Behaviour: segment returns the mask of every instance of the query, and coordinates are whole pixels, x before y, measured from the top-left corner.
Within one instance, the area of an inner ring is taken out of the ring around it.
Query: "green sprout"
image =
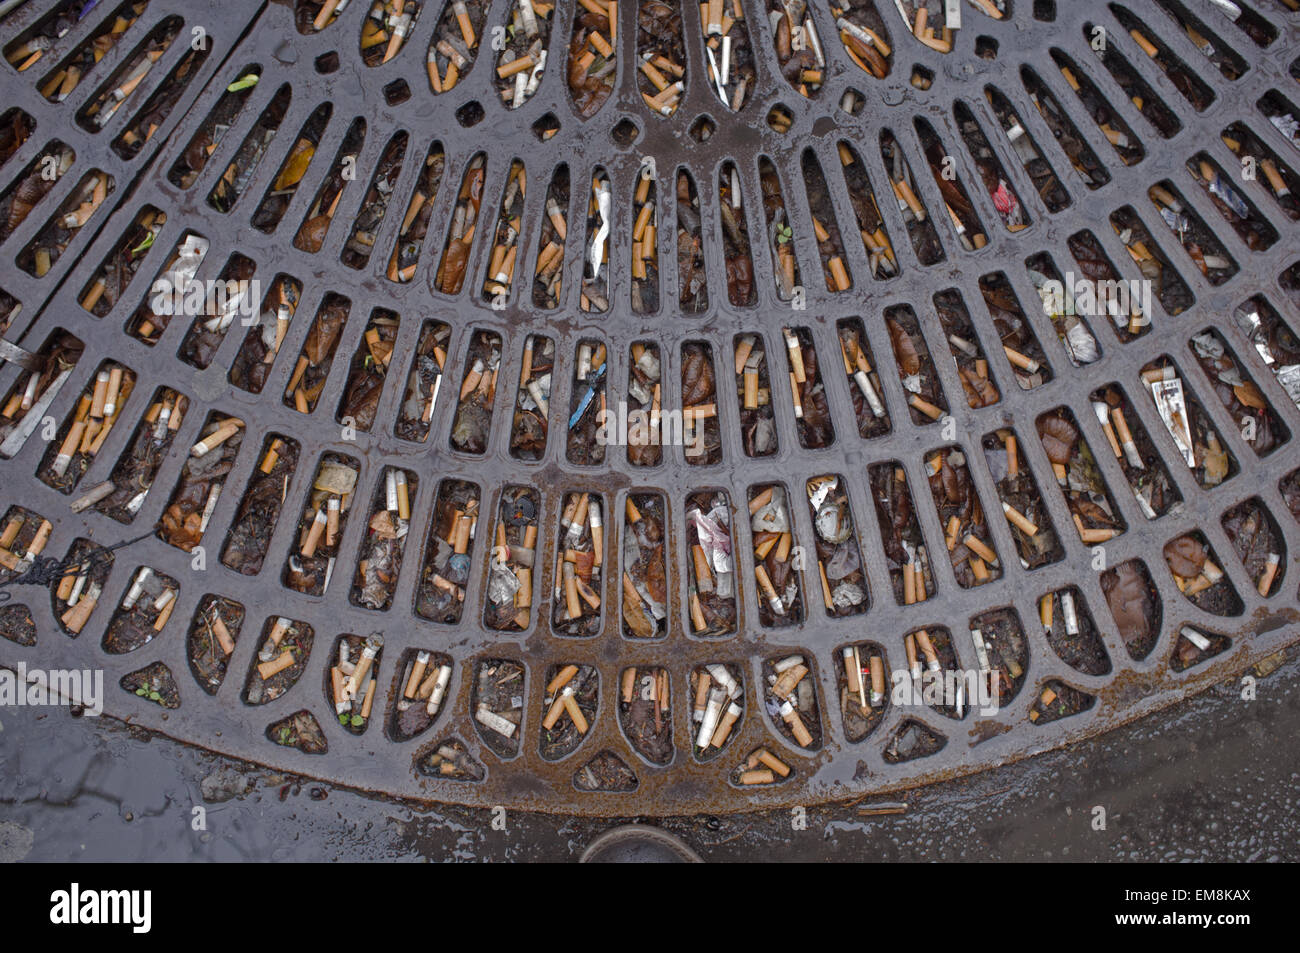
[[[248,73],[228,85],[226,91],[232,93],[237,92],[254,87],[259,82],[259,76],[255,73]]]
[[[792,228],[787,224],[781,224],[777,226],[777,234],[776,239],[779,244],[786,244],[792,241]]]

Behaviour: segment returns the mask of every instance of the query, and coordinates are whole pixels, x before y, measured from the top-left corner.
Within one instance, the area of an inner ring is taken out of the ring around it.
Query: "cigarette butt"
[[[1018,474],[1018,449],[1017,440],[1014,434],[1009,433],[1005,440],[1005,448],[1007,456],[1007,470],[1008,478],[1015,478]]]
[[[1031,374],[1036,373],[1040,368],[1039,362],[1028,356],[1023,354],[1016,350],[1004,345],[1004,352],[1010,362],[1015,366]]]
[[[938,407],[916,394],[911,394],[908,401],[911,406],[926,416],[933,420],[939,420],[943,415],[943,411]]]
[[[768,487],[752,498],[749,504],[749,512],[752,515],[765,506],[771,501],[773,494],[773,487]]]
[[[301,555],[305,558],[313,557],[328,523],[328,518],[323,508],[318,508],[312,523],[308,530],[306,537],[301,547]]]
[[[828,611],[833,609],[834,604],[824,564],[820,559],[818,563],[825,607]]]
[[[259,676],[265,681],[294,664],[294,655],[291,649],[285,647],[274,659],[258,664]]]
[[[575,664],[568,664],[561,668],[548,684],[545,689],[545,694],[552,695],[557,692],[570,682],[579,671],[579,667]]]
[[[873,655],[870,659],[870,667],[872,691],[872,701],[873,705],[877,704],[877,700],[883,701],[885,690],[885,676],[883,659],[877,655]]]
[[[632,702],[634,696],[636,683],[637,669],[633,667],[629,667],[622,672],[622,680],[621,693],[623,702],[629,704]]]
[[[978,538],[972,534],[968,534],[963,541],[964,544],[987,562],[993,564],[997,564],[997,557],[995,552]]]
[[[68,630],[75,634],[79,634],[86,622],[97,605],[97,598],[83,596],[76,605],[66,610],[61,617],[61,621]]]
[[[1038,526],[1031,521],[1012,506],[1004,501],[1002,504],[1002,508],[1008,520],[1018,527],[1028,536],[1035,536],[1038,532]]]
[[[1156,46],[1141,33],[1137,28],[1130,29],[1130,34],[1133,39],[1146,54],[1153,59],[1157,57],[1159,52]]]
[[[566,693],[561,696],[562,704],[573,722],[579,733],[585,735],[588,729],[588,723],[575,698],[571,693]]]
[[[775,782],[775,776],[772,770],[766,769],[753,769],[744,771],[740,774],[739,781],[742,785],[749,785],[770,784]]]
[[[1261,597],[1268,597],[1270,590],[1280,563],[1280,556],[1276,553],[1270,553],[1265,567],[1257,583],[1257,591]]]
[[[703,614],[699,596],[695,593],[691,593],[690,600],[690,609],[693,631],[698,632],[704,631],[707,627],[707,623]]]
[[[1054,619],[1054,599],[1052,594],[1048,593],[1041,598],[1039,604],[1040,620],[1044,628],[1049,632],[1051,631]]]

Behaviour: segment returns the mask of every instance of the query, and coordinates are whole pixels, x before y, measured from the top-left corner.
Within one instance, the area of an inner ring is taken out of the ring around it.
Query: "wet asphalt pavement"
[[[681,836],[707,860],[1297,861],[1300,857],[1300,661],[1294,658],[1258,683],[1255,701],[1244,701],[1237,681],[1219,685],[1193,699],[1091,741],[966,779],[907,792],[903,815],[862,816],[859,805],[810,806],[803,821],[788,812],[744,816],[672,818],[657,823]],[[574,860],[610,822],[509,813],[496,830],[489,812],[454,808],[425,809],[249,767],[111,722],[74,718],[63,709],[0,709],[0,861],[158,861]]]

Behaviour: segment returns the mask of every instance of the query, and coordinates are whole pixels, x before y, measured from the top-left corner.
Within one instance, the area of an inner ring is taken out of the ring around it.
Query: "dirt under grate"
[[[6,579],[23,572],[29,552],[69,560],[67,577],[7,588],[0,659],[36,668],[104,668],[109,712],[192,743],[351,786],[425,799],[597,814],[733,811],[889,790],[989,767],[1114,727],[1271,655],[1294,638],[1297,525],[1294,371],[1300,280],[1294,256],[1294,12],[1261,0],[1234,23],[1212,6],[1137,0],[1127,4],[963,4],[961,29],[914,36],[893,4],[809,5],[812,30],[753,2],[717,4],[731,61],[694,4],[622,4],[613,24],[583,3],[475,5],[405,4],[390,22],[363,3],[199,10],[150,0],[121,31],[118,9],[99,4],[24,69],[53,4],[32,2],[0,23],[14,97],[0,191],[5,216],[47,154],[60,174],[0,242],[8,340],[51,358],[42,368],[3,365]],[[944,671],[995,671],[1003,707],[988,718],[961,704],[872,704],[872,673],[907,672],[911,663]],[[653,405],[699,409],[700,453],[594,444],[593,407]],[[1073,298],[1042,306],[1041,283],[1152,279],[1152,296],[1115,312]],[[257,281],[223,307],[169,314],[154,282]],[[212,39],[173,106],[166,97],[197,25]],[[101,36],[108,51],[75,84],[65,72]],[[153,64],[100,127],[96,118],[148,60]]]

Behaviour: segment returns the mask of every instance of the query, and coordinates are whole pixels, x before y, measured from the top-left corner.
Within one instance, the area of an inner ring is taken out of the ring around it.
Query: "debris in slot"
[[[1002,344],[1004,355],[1011,367],[1014,379],[1022,390],[1032,390],[1052,380],[1054,375],[1030,323],[1020,305],[1018,298],[1005,273],[997,272],[980,277],[980,288],[984,301]],[[969,321],[969,315],[963,307],[963,313]]]
[[[1007,178],[1001,163],[992,149],[981,126],[968,106],[959,100],[954,107],[954,116],[965,145],[975,164],[981,181],[1006,229],[1011,232],[1018,232],[1032,224],[1032,219],[1013,185]]]
[[[1214,94],[1204,81],[1173,52],[1165,36],[1124,6],[1112,2],[1111,11],[1140,47],[1166,74],[1170,81],[1198,112],[1202,111],[1214,100]],[[1189,13],[1182,3],[1172,0],[1156,0],[1186,37],[1209,62],[1218,68],[1224,77],[1232,82],[1238,79],[1249,69],[1246,62],[1232,50],[1203,22]]]
[[[1065,153],[1071,164],[1090,190],[1096,190],[1110,182],[1111,176],[1082,135],[1068,113],[1035,71],[1028,66],[1023,66],[1020,73],[1023,86],[1030,99],[1038,109],[1041,116],[1050,129],[1058,145]]]
[[[108,654],[126,654],[137,650],[150,642],[163,631],[175,608],[176,599],[179,594],[179,583],[173,578],[148,566],[142,566],[131,576],[131,580],[103,635],[101,647]]]
[[[424,551],[423,561],[415,598],[415,611],[421,618],[452,625],[460,623],[465,603],[465,587],[468,583],[474,555],[481,494],[480,487],[474,483],[445,478],[440,483]]]
[[[567,72],[568,86],[578,116],[586,119],[596,114],[605,103],[612,92],[617,78],[618,20],[617,3],[613,0],[580,0],[575,9],[569,49]]]
[[[1017,612],[1011,608],[999,608],[980,614],[970,620],[970,635],[981,678],[994,678],[998,704],[1003,705],[1014,700],[1023,684],[1029,660],[1029,646]]]
[[[438,22],[432,35],[426,57],[427,72],[432,91],[436,94],[448,92],[454,88],[463,74],[468,73],[475,61],[484,30],[485,21],[490,3],[486,0],[445,0]]]
[[[577,750],[588,733],[596,714],[599,686],[599,676],[593,666],[582,664],[553,665],[548,671],[542,702],[539,748],[542,757],[547,760],[558,760]]]
[[[812,150],[807,148],[803,153],[801,162],[807,198],[812,216],[813,227],[823,267],[823,274],[828,291],[839,292],[850,290],[853,284],[852,279],[844,260],[843,244],[823,172]]]
[[[737,630],[737,589],[732,531],[732,513],[730,501],[726,491],[706,491],[693,492],[686,499],[686,544],[691,556],[686,562],[688,574],[688,605],[692,634],[698,637],[711,638],[726,636]]]
[[[62,39],[70,33],[94,8],[97,4],[88,4],[83,0],[58,0],[33,23],[6,44],[4,51],[5,59],[19,72],[24,72],[36,63]],[[116,39],[147,7],[147,0],[131,1],[119,7],[111,21],[112,29],[103,34],[105,38],[102,42],[106,53]]]
[[[665,556],[666,530],[665,502],[662,495],[653,493],[632,493],[626,498],[624,507],[622,571],[622,632],[625,637],[640,639],[657,639],[667,636],[668,598],[666,560]]]
[[[123,676],[119,683],[122,689],[167,709],[175,709],[180,707],[180,693],[170,669],[163,662],[156,662]]]
[[[163,387],[157,390],[147,412],[141,420],[130,442],[119,458],[107,482],[97,485],[72,505],[75,513],[92,505],[100,512],[122,523],[130,523],[142,507],[158,471],[169,452],[176,433],[180,428],[190,403],[188,398],[169,388]]]
[[[608,749],[599,753],[575,772],[571,781],[575,789],[585,792],[626,793],[633,791],[638,787],[639,781],[634,771],[617,755]]]
[[[912,704],[924,704],[945,717],[956,720],[962,720],[971,708],[976,706],[978,699],[967,697],[968,678],[960,666],[949,630],[943,626],[909,631],[903,638],[904,653],[912,684],[900,682],[890,688],[909,689]],[[980,674],[988,685],[990,667],[985,656],[981,661]]]
[[[1172,139],[1182,128],[1182,124],[1176,115],[1162,99],[1132,66],[1128,58],[1119,51],[1117,43],[1093,44],[1093,37],[1105,35],[1106,27],[1085,20],[1081,32],[1100,62],[1105,67],[1133,105],[1164,139]],[[1133,33],[1133,39],[1141,45],[1145,38]]]
[[[1292,221],[1300,218],[1300,176],[1251,130],[1244,123],[1236,122],[1224,129],[1220,139],[1241,161],[1244,169],[1253,165],[1260,172],[1269,193]],[[1220,175],[1218,165],[1201,153],[1193,160],[1189,160],[1189,169],[1200,174],[1202,182],[1207,184],[1216,205],[1240,235],[1244,226],[1249,228],[1252,223],[1240,223],[1236,218],[1243,206],[1252,218],[1260,219],[1257,228],[1267,228],[1276,242],[1276,233],[1249,200]],[[1289,121],[1283,124],[1272,118],[1279,131],[1300,151],[1300,123],[1290,112],[1284,116]],[[1208,161],[1208,172],[1216,173],[1218,185],[1201,170],[1201,164]]]
[[[391,311],[377,307],[372,313],[368,325],[352,361],[347,380],[336,416],[339,423],[351,426],[368,433],[372,428],[399,330],[399,316]]]
[[[892,590],[898,605],[910,605],[927,600],[936,587],[929,561],[929,556],[905,473],[897,462],[874,465],[868,469],[869,483],[879,523],[883,547],[888,560]]]
[[[736,389],[740,397],[740,422],[743,450],[747,456],[758,458],[776,453],[780,444],[776,427],[773,397],[764,337],[759,333],[737,335],[735,339],[735,361]]]
[[[713,662],[695,667],[690,673],[689,680],[691,715],[690,725],[693,739],[692,753],[696,760],[706,762],[715,759],[736,736],[744,714],[745,700],[743,677],[738,666],[720,662]]]
[[[182,361],[198,369],[205,369],[210,366],[236,317],[241,317],[241,324],[257,313],[258,303],[252,298],[256,265],[254,261],[238,253],[232,253],[217,278],[210,292],[206,293],[203,307],[183,339],[177,355]],[[279,275],[275,281],[283,281],[285,276]]]
[[[891,691],[884,649],[875,642],[861,642],[843,646],[834,653],[840,664],[836,666],[838,695],[846,740],[852,743],[861,742],[879,727],[887,710]]]
[[[1092,393],[1090,399],[1094,414],[1106,437],[1108,444],[1127,480],[1140,508],[1147,519],[1155,519],[1163,515],[1183,499],[1170,476],[1143,423],[1120,387],[1112,383]]]
[[[1034,476],[1027,463],[1021,459],[1018,438],[1013,430],[1003,429],[986,435],[981,442],[985,460],[997,488],[999,502],[1023,567],[1031,570],[1064,559],[1064,552]]]
[[[658,466],[662,461],[661,421],[662,391],[661,383],[662,369],[659,347],[654,342],[642,341],[633,343],[630,348],[630,365],[628,381],[628,412],[627,457],[633,466]]]
[[[773,754],[766,748],[761,747],[754,750],[734,768],[731,777],[732,783],[744,786],[770,785],[782,782],[793,776],[791,766]]]
[[[834,444],[835,436],[826,393],[810,328],[805,327],[793,328],[782,328],[786,352],[790,389],[800,444],[805,449],[821,449]]]
[[[881,133],[881,156],[896,199],[898,209],[904,220],[915,252],[922,265],[928,266],[943,262],[946,256],[931,218],[918,196],[911,167],[892,132],[886,130]]]
[[[875,368],[875,361],[861,318],[842,319],[837,326],[839,343],[846,374],[850,380],[850,391],[859,433],[864,440],[885,435],[893,428],[883,400],[880,378]]]
[[[1170,661],[1171,668],[1177,672],[1181,672],[1225,651],[1231,646],[1232,640],[1224,635],[1184,625],[1179,631]]]
[[[230,83],[168,171],[167,180],[179,188],[188,189],[203,170],[227,133],[234,127],[260,79],[262,68],[258,65],[250,65],[238,73]]]
[[[64,252],[115,189],[114,177],[98,169],[89,171],[31,242],[18,253],[16,260],[18,267],[37,278],[44,277],[59,260]],[[11,204],[9,217],[12,222],[15,209]],[[15,205],[20,200],[15,189]]]
[[[815,532],[815,543],[823,602],[827,613],[833,617],[844,617],[865,612],[869,606],[869,589],[855,530],[855,525],[842,477],[835,475],[825,475],[811,478],[806,485],[810,514]]]
[[[1289,430],[1268,402],[1255,382],[1235,356],[1222,335],[1211,326],[1189,340],[1190,349],[1210,381],[1214,394],[1237,425],[1242,438],[1260,456],[1267,455],[1290,438]]]
[[[0,458],[7,459],[17,454],[31,434],[41,422],[48,409],[70,377],[84,350],[84,343],[68,332],[58,329],[50,334],[38,352],[41,361],[39,369],[32,369],[16,377],[0,409]]]
[[[63,102],[94,69],[100,61],[111,54],[131,27],[136,23],[148,7],[148,0],[128,0],[102,19],[99,26],[37,84],[41,94],[51,102]],[[6,59],[18,72],[25,72],[42,59],[45,52],[54,50],[54,41],[72,29],[72,25],[62,26],[58,13],[56,19],[48,24],[37,24],[32,35],[18,45],[16,41],[7,46],[5,52]],[[83,4],[76,16],[79,23],[91,10]]]
[[[628,668],[620,673],[619,717],[624,732],[632,746],[642,757],[655,764],[666,765],[672,761],[675,751],[672,740],[672,719],[668,670],[661,667]]]
[[[41,515],[23,507],[12,505],[6,512],[0,532],[0,583],[8,583],[28,572],[48,544],[53,528],[52,524]],[[64,573],[61,580],[69,577]]]
[[[778,297],[785,302],[793,298],[797,290],[802,291],[802,284],[799,267],[794,250],[794,235],[783,196],[779,175],[773,162],[767,156],[759,156],[759,171],[768,243],[772,251],[774,262],[774,275]]]
[[[393,467],[384,468],[376,489],[369,522],[358,552],[358,562],[349,599],[355,605],[384,612],[391,607],[408,535],[412,499],[418,491],[418,477],[412,472]]]
[[[933,301],[969,405],[972,409],[989,406],[1000,401],[1000,394],[969,313],[958,290],[950,289],[934,294]],[[1033,358],[1004,346],[1004,354],[1014,367],[1030,375],[1037,373],[1040,364]]]
[[[266,731],[266,737],[271,741],[281,746],[295,748],[306,754],[325,754],[328,750],[328,743],[314,715],[304,709],[269,725]]]
[[[1270,90],[1256,102],[1257,108],[1269,121],[1285,140],[1300,152],[1300,111],[1294,103],[1277,90]],[[1225,137],[1225,143],[1235,150],[1233,142],[1227,142]],[[1230,132],[1225,129],[1225,136]]]
[[[647,158],[642,164],[637,176],[636,188],[632,195],[632,310],[638,314],[652,314],[659,310],[659,187],[655,179],[654,163]]]
[[[1290,326],[1264,296],[1256,295],[1234,310],[1234,319],[1238,327],[1253,345],[1257,353],[1293,402],[1300,408],[1300,341]]]
[[[1221,616],[1235,616],[1243,612],[1243,603],[1221,566],[1220,561],[1202,533],[1195,531],[1180,536],[1165,544],[1163,552],[1167,564],[1180,591],[1194,605],[1206,612]]]
[[[900,380],[907,395],[912,422],[919,426],[939,421],[948,413],[948,405],[917,316],[909,305],[897,305],[886,310],[885,319]]]
[[[211,42],[206,42],[198,49],[191,47],[117,137],[113,141],[111,147],[123,159],[132,160],[154,136],[163,125],[192,81],[201,70],[212,47]],[[86,117],[90,123],[106,124],[114,106],[106,102],[107,110]],[[127,74],[127,82],[112,94],[117,95],[135,80],[135,71]],[[141,81],[149,69],[141,62]],[[146,57],[154,57],[152,49]]]
[[[463,175],[450,228],[434,280],[435,288],[444,294],[457,295],[461,290],[476,229],[482,200],[486,169],[486,155],[480,152],[471,159]]]
[[[17,107],[11,107],[0,115],[0,169],[10,160],[28,140],[35,130],[36,124],[34,119],[25,111]]]
[[[531,128],[535,136],[542,142],[547,141],[560,131],[561,126],[556,116],[552,113],[548,113],[532,124]]]
[[[456,781],[481,781],[485,776],[485,771],[482,765],[471,755],[463,742],[456,738],[448,738],[437,744],[432,751],[420,757],[416,763],[416,770],[425,775]]]
[[[1089,444],[1081,435],[1076,418],[1068,408],[1061,407],[1039,416],[1036,425],[1039,437],[1082,542],[1088,546],[1104,543],[1126,531],[1127,526],[1114,503]]]
[[[411,647],[403,653],[397,663],[398,680],[396,684],[402,690],[393,693],[396,697],[390,708],[387,724],[387,736],[396,741],[407,741],[423,733],[437,720],[448,697],[453,669],[453,658],[446,653]],[[444,774],[440,764],[433,764],[439,774]],[[445,760],[456,761],[454,757],[444,756]]]
[[[681,375],[682,397],[681,428],[686,462],[691,465],[713,465],[722,462],[721,431],[717,398],[717,380],[711,345],[701,341],[688,341],[681,346]]]
[[[934,504],[944,531],[944,541],[957,582],[964,588],[971,588],[1001,578],[1002,568],[988,524],[986,512],[974,484],[966,454],[961,448],[955,446],[939,450],[925,459],[925,467]]]
[[[1025,264],[1028,276],[1039,295],[1044,313],[1048,316],[1072,366],[1079,367],[1093,363],[1101,357],[1100,346],[1087,321],[1078,314],[1074,283],[1066,284],[1047,252],[1027,258]]]
[[[75,151],[56,139],[46,145],[32,160],[0,198],[0,242],[7,240],[20,226],[39,202],[50,192],[75,161]],[[146,209],[141,215],[158,210]]]
[[[1162,357],[1145,366],[1141,372],[1141,380],[1178,451],[1202,488],[1209,489],[1219,485],[1237,473],[1239,468],[1235,459],[1223,442],[1201,405],[1187,387],[1175,364],[1167,357]]]
[[[577,493],[566,494],[558,526],[552,616],[552,627],[558,635],[572,637],[589,637],[599,634],[603,620],[601,593],[605,577],[603,570],[606,538],[603,522],[605,503],[603,495],[589,492]]]
[[[1146,564],[1141,559],[1131,559],[1104,572],[1101,577],[1101,586],[1118,633],[1133,660],[1140,661],[1150,654],[1159,638],[1162,613],[1162,602],[1152,582]]]
[[[882,756],[887,763],[896,764],[927,757],[943,749],[947,743],[947,738],[915,719],[907,719],[900,726],[886,746]]]
[[[549,434],[549,408],[555,360],[555,343],[553,338],[530,334],[525,338],[519,386],[517,391],[510,443],[510,454],[517,459],[533,461],[540,460],[544,455]],[[629,455],[634,449],[629,447]]]
[[[767,14],[779,67],[782,75],[798,93],[806,98],[814,98],[820,92],[826,67],[825,53],[808,4],[803,2],[788,2],[784,0],[767,0]],[[722,6],[717,0],[709,6]]]
[[[694,181],[685,169],[681,168],[677,171],[676,188],[677,263],[679,279],[679,304],[683,314],[702,314],[709,306],[708,285],[703,244],[700,202]]]
[[[532,488],[520,486],[506,486],[502,492],[489,564],[484,613],[484,623],[493,630],[510,632],[527,630],[531,626],[534,588],[534,573],[540,576],[541,564],[538,551],[538,531],[541,503],[539,494]]]
[[[199,440],[192,446],[170,500],[159,521],[157,532],[162,541],[191,553],[202,539],[237,456],[244,434],[244,421],[238,418],[211,413],[200,433]]]
[[[343,13],[351,0],[295,0],[295,24],[300,34],[309,34],[321,31],[335,22]]]
[[[207,239],[193,232],[186,231],[157,273],[146,298],[127,321],[127,333],[151,346],[160,341],[174,316],[186,313],[188,302],[197,296],[192,292],[201,293],[206,306],[205,284],[196,281],[196,275],[206,257],[210,244]]]
[[[231,385],[254,394],[261,392],[275,362],[301,298],[302,282],[284,274],[277,274],[261,304],[259,320],[251,326],[232,362],[228,377]],[[333,346],[346,318],[346,300],[333,295],[335,305],[342,309],[342,314],[333,314],[334,308],[323,305],[309,338],[313,354],[318,354],[324,344],[326,351]],[[298,363],[311,357],[305,353]]]
[[[243,604],[223,596],[208,594],[201,599],[193,617],[187,636],[187,652],[191,672],[197,684],[207,695],[215,695],[223,683],[246,617],[246,610]]]
[[[1088,73],[1080,69],[1071,58],[1059,48],[1053,47],[1050,52],[1051,57],[1067,83],[1075,92],[1087,113],[1113,148],[1116,154],[1126,166],[1136,165],[1146,157],[1146,150],[1134,132],[1093,83]]]
[[[1096,704],[1096,696],[1082,691],[1057,680],[1051,680],[1044,686],[1029,713],[1029,719],[1036,724],[1046,724],[1090,709]]]
[[[1148,195],[1164,222],[1211,285],[1218,286],[1238,272],[1238,267],[1219,240],[1197,215],[1184,202],[1181,196],[1169,181],[1149,187]],[[1246,234],[1242,240],[1252,249],[1258,248],[1263,242]]]
[[[21,312],[22,308],[21,302],[2,288],[0,288],[0,336],[6,331]]]
[[[612,189],[609,177],[602,167],[597,166],[593,171],[586,217],[586,242],[584,247],[583,277],[581,286],[580,305],[584,312],[605,312],[609,310],[610,266],[610,247],[613,221],[612,212]]]
[[[885,79],[891,71],[893,58],[889,31],[877,10],[873,0],[845,0],[842,6],[838,3],[831,3],[831,12],[835,17],[840,39],[849,58],[862,70],[878,79]]]
[[[1090,611],[1080,590],[1072,586],[1047,593],[1038,600],[1039,618],[1049,644],[1058,657],[1075,670],[1088,675],[1099,676],[1108,674],[1112,669],[1111,662]]]
[[[794,116],[788,108],[778,103],[769,110],[766,120],[770,128],[783,135],[788,133],[794,122]]]
[[[608,442],[605,427],[607,408],[606,392],[608,364],[608,352],[604,343],[590,339],[583,339],[578,345],[575,364],[575,374],[566,431],[566,460],[577,465],[595,466],[604,463]]]
[[[545,309],[558,308],[563,285],[563,267],[568,217],[570,209],[570,176],[567,164],[560,164],[553,174],[546,198],[546,217],[542,222],[532,289],[532,300],[534,307]]]
[[[313,628],[308,624],[281,616],[271,616],[264,624],[257,653],[251,661],[243,697],[245,703],[251,705],[267,704],[287,693],[298,681],[305,671],[315,634]]]
[[[897,276],[900,272],[892,242],[889,236],[872,187],[859,154],[846,140],[841,140],[837,147],[845,184],[854,213],[859,234],[868,257],[872,276],[880,280],[885,280]]]
[[[282,580],[283,584],[296,591],[315,596],[325,595],[331,580],[359,474],[359,465],[355,460],[333,453],[325,453],[322,457],[315,474],[299,524],[296,543],[287,556]]]
[[[1233,507],[1223,514],[1221,524],[1233,549],[1261,597],[1268,598],[1280,591],[1285,574],[1286,552],[1285,540],[1278,525],[1259,497],[1254,497]]]
[[[366,121],[358,117],[351,124],[340,145],[333,164],[321,184],[315,198],[309,207],[293,240],[293,246],[301,251],[316,253],[322,248],[346,187],[354,176],[355,162],[364,145],[366,132]]]
[[[340,725],[351,734],[360,735],[368,728],[372,711],[378,692],[378,678],[384,640],[380,633],[374,633],[364,638],[350,634],[340,635],[336,641],[333,664],[325,675],[325,695],[328,703],[332,705]]]
[[[707,0],[700,4],[701,16],[700,20],[707,63],[707,76],[710,87],[721,103],[733,112],[738,112],[751,100],[756,89],[756,75],[753,52],[747,23],[740,0]]]
[[[283,403],[306,415],[312,412],[325,386],[329,371],[351,308],[351,300],[335,293],[330,293],[325,296],[304,341],[302,350],[284,391]],[[284,299],[285,286],[281,284],[278,289],[282,297],[276,312],[276,324],[270,344],[264,340],[269,328],[266,323],[251,332],[245,343],[245,351],[251,351],[254,335],[264,338],[261,345],[267,349],[261,361],[269,365],[278,353],[296,309],[296,292],[294,310]],[[264,380],[269,371],[249,370],[248,377],[255,381],[259,376]],[[270,308],[263,308],[264,323]],[[238,362],[232,369],[232,377],[239,369]]]
[[[505,304],[511,292],[520,245],[522,213],[526,196],[527,179],[524,163],[516,158],[511,164],[502,198],[489,261],[482,288],[482,298],[496,306]]]
[[[369,67],[378,66],[391,60],[401,49],[414,28],[420,14],[422,5],[414,0],[374,0],[363,23],[360,36],[360,51],[363,62]]]
[[[375,169],[374,175],[354,221],[350,235],[344,246],[340,256],[342,263],[348,267],[359,270],[367,266],[389,205],[397,178],[401,170],[407,147],[408,135],[403,132],[395,135],[386,146]]]
[[[1177,310],[1169,312],[1176,314],[1182,308],[1176,303],[1182,281],[1176,274],[1166,283],[1161,262],[1146,249],[1149,236],[1116,226],[1117,234],[1126,247],[1145,280],[1131,281],[1122,277],[1091,231],[1083,230],[1069,237],[1067,244],[1086,281],[1076,282],[1069,304],[1079,312],[1110,316],[1116,335],[1123,344],[1147,334],[1153,325],[1150,311],[1150,284],[1155,283],[1163,305],[1173,305]]]
[[[1054,214],[1070,206],[1072,198],[1061,182],[1055,170],[1042,151],[1033,135],[1027,131],[1019,115],[1005,95],[998,89],[991,85],[985,88],[985,95],[1004,135],[1049,212]]]
[[[70,494],[90,467],[114,426],[120,418],[135,384],[136,376],[133,371],[114,361],[105,361],[100,366],[49,445],[37,473],[39,479],[65,494]]]
[[[816,751],[822,746],[822,726],[815,685],[816,678],[811,661],[799,653],[787,656],[764,659],[762,672],[765,690],[764,707],[776,730],[797,747],[806,751]]]
[[[638,4],[637,37],[638,74],[637,83],[641,98],[651,113],[657,116],[672,116],[676,111],[685,89],[687,61],[685,51],[680,0],[641,0]]]
[[[753,559],[760,623],[768,628],[794,625],[804,621],[805,605],[801,580],[803,551],[795,546],[793,520],[785,487],[778,484],[755,485],[749,489],[748,501],[753,547]]]
[[[278,131],[290,104],[292,94],[291,84],[285,83],[279,88],[254,125],[218,180],[209,192],[206,200],[209,206],[221,213],[230,212],[249,185]],[[196,161],[199,157],[187,151],[186,165],[196,170],[190,176],[190,182],[197,176]],[[215,140],[212,144],[194,145],[211,155],[216,149]]]
[[[427,235],[431,216],[445,166],[445,154],[439,141],[431,145],[421,170],[419,179],[407,207],[395,244],[386,273],[388,280],[398,282],[410,282],[414,277]]]
[[[254,575],[260,572],[268,550],[272,534],[277,524],[300,453],[300,443],[285,436],[273,433],[266,437],[259,453],[258,463],[246,485],[244,493],[225,541],[221,556],[222,564],[244,575]]]
[[[80,634],[103,596],[103,588],[108,579],[114,560],[113,553],[87,538],[77,538],[72,544],[62,564],[71,568],[64,571],[50,587],[52,607],[64,631],[75,638]]]
[[[1176,316],[1192,305],[1195,299],[1190,289],[1170,263],[1158,244],[1153,241],[1144,224],[1131,207],[1127,206],[1110,216],[1112,226],[1145,278],[1153,283],[1155,292],[1166,312]],[[1095,250],[1091,256],[1101,258],[1108,269],[1110,264],[1104,261],[1104,253]],[[1087,271],[1090,263],[1081,257],[1080,264]],[[1077,258],[1080,253],[1072,246]]]
[[[505,33],[495,68],[496,84],[503,102],[510,109],[518,109],[536,93],[548,61],[548,47],[551,31],[550,19],[556,5],[538,0],[517,0],[511,4],[509,16],[505,22]]]
[[[421,443],[428,438],[447,357],[446,351],[451,335],[450,325],[430,319],[424,322],[412,358],[403,400],[394,429],[395,435],[400,439]]]
[[[957,168],[955,158],[946,148],[928,122],[918,118],[915,122],[917,133],[931,170],[935,185],[942,197],[951,223],[963,247],[968,251],[982,249],[987,243],[988,237],[977,214]],[[1020,213],[1013,214],[1020,205],[1015,196],[1003,190],[992,190],[991,195],[993,203],[1008,225],[1022,217]]]

